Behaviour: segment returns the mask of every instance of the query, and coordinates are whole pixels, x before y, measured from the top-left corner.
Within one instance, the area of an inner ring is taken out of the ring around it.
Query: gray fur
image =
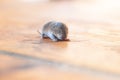
[[[68,30],[67,26],[64,24],[60,22],[51,21],[47,23],[43,26],[42,30],[41,35],[42,38],[46,37],[50,37],[48,38],[52,39],[52,41],[56,41],[65,40],[67,38]]]

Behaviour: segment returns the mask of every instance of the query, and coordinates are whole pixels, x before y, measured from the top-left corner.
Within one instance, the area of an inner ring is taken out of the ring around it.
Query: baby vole
[[[68,30],[67,26],[63,23],[61,22],[51,21],[47,23],[43,26],[41,33],[41,38],[49,37],[52,41],[63,41],[68,40],[67,38],[68,32]]]

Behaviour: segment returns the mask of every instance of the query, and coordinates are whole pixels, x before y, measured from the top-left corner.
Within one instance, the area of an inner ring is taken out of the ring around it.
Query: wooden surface
[[[0,7],[0,80],[120,80],[120,5],[120,1],[118,0],[68,0],[64,1],[64,0],[60,1],[54,0],[39,0],[41,1],[35,0],[36,1],[28,0],[1,0]],[[54,20],[63,22],[67,25],[69,29],[69,33],[68,37],[71,41],[52,42],[50,39],[44,39],[42,43],[40,43],[40,36],[37,32],[37,29],[42,27],[45,23],[52,20]]]

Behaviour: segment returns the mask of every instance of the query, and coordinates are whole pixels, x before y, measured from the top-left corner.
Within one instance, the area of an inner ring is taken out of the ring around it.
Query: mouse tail
[[[41,35],[42,35],[40,31],[39,30],[38,28],[37,32]]]

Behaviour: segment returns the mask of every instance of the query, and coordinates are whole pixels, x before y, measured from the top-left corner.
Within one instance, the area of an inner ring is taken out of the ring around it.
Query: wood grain
[[[86,1],[78,0],[71,0],[53,1],[49,0],[43,1],[38,1],[11,0],[12,1],[5,0],[1,0],[0,7],[0,61],[1,59],[0,66],[0,80],[57,80],[120,80],[120,23],[120,12],[119,8],[120,8],[119,4],[120,2],[116,0],[115,1],[111,0],[84,0]],[[45,39],[40,43],[40,34],[36,31],[43,26],[47,22],[52,20],[61,21],[67,25],[69,30],[68,38],[71,41],[64,41],[54,42],[49,39]]]

